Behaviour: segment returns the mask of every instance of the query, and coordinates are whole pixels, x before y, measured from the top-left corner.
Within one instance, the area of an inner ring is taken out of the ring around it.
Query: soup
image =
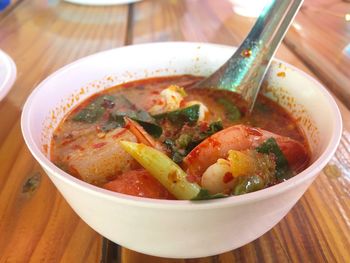
[[[276,103],[259,94],[253,113],[248,114],[243,100],[236,93],[207,89],[189,89],[185,88],[203,78],[189,75],[151,78],[119,85],[94,95],[80,104],[66,116],[55,131],[51,143],[51,159],[59,168],[84,181],[109,190],[142,197],[166,199],[188,199],[195,200],[215,198],[244,194],[262,189],[287,180],[307,167],[310,159],[307,140],[293,117]]]

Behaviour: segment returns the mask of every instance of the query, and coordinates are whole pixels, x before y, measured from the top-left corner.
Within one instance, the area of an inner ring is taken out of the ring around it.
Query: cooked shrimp
[[[154,139],[145,131],[141,125],[140,125],[135,121],[127,117],[125,117],[126,126],[124,126],[128,129],[135,135],[139,142],[149,146],[155,147],[156,143]]]
[[[203,174],[209,166],[215,163],[220,158],[227,158],[229,150],[234,150],[241,151],[255,148],[269,138],[273,137],[276,141],[292,169],[298,172],[306,168],[308,161],[308,153],[304,146],[299,142],[288,137],[284,137],[259,128],[254,128],[243,125],[236,125],[227,128],[213,135],[202,142],[193,149],[184,159],[184,163],[187,168],[187,172],[190,179],[198,182]]]
[[[218,159],[217,162],[208,167],[202,176],[201,181],[201,186],[206,189],[212,194],[221,193],[230,193],[233,187],[235,182],[230,162],[224,159]]]
[[[183,88],[176,85],[170,85],[169,87],[165,89],[160,92],[160,97],[157,103],[152,106],[148,111],[152,114],[158,114],[163,113],[169,111],[177,110],[180,106],[181,103],[186,95],[186,94]]]
[[[165,152],[164,148],[161,143],[160,143],[152,138],[152,136],[146,132],[142,126],[138,123],[127,117],[125,117],[126,126],[125,127],[130,130],[130,132],[134,134],[138,141],[139,142],[157,149],[163,152]]]
[[[274,182],[276,170],[275,171],[276,165],[274,158],[272,156],[257,152],[254,150],[238,151],[234,150],[230,150],[228,154],[228,160],[222,159],[218,159],[217,162],[208,167],[201,177],[201,186],[206,189],[212,194],[223,193],[229,194],[233,192],[234,188],[240,185],[240,178],[244,177],[247,179],[251,176],[259,177],[257,181],[255,180],[250,181],[250,187],[254,189],[267,186],[269,184]],[[247,187],[249,187],[248,183]]]

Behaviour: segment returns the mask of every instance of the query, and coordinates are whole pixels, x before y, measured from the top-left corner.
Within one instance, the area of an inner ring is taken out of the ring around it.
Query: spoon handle
[[[247,102],[249,111],[251,111],[260,88],[262,81],[269,66],[272,58],[279,45],[301,5],[304,0],[270,0],[263,10],[247,37],[242,43],[232,57],[213,74],[208,78],[199,83],[197,87],[215,88],[227,90],[239,93]]]

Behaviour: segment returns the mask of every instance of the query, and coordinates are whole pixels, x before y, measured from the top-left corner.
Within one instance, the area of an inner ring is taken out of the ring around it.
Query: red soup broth
[[[163,119],[157,120],[157,124],[162,128],[162,133],[155,136],[151,134],[151,138],[164,149],[166,153],[184,169],[189,168],[180,160],[189,154],[187,148],[196,147],[196,143],[209,138],[215,123],[219,123],[221,130],[235,125],[242,124],[248,127],[257,127],[300,142],[305,148],[308,154],[305,163],[310,159],[307,140],[302,130],[292,116],[274,101],[262,95],[258,96],[254,110],[251,114],[247,114],[245,103],[237,94],[225,91],[209,89],[188,89],[188,87],[202,79],[202,77],[188,75],[148,78],[123,84],[110,88],[92,96],[81,103],[66,116],[55,130],[51,144],[51,160],[60,168],[75,177],[100,187],[125,194],[151,198],[170,199],[175,198],[171,193],[130,156],[120,148],[117,140],[125,140],[135,142],[140,142],[138,135],[133,132],[123,118],[123,116],[128,116],[135,120],[138,115],[145,118],[156,116],[151,113],[152,109],[163,108],[164,98],[162,91],[172,85],[185,88],[180,93],[184,96],[179,105],[180,109],[185,107],[191,101],[198,101],[205,105],[208,110],[203,120],[192,123],[179,119],[178,123]],[[231,179],[230,174],[226,174],[224,178],[228,183]],[[200,184],[200,175],[192,180]],[[266,185],[266,187],[280,182],[274,181]],[[181,149],[181,145],[186,144],[187,149]],[[173,147],[180,147],[175,154]],[[169,101],[173,100],[171,93],[168,97]],[[294,174],[301,171],[293,171]],[[190,136],[192,141],[188,142]],[[308,165],[304,164],[303,169]]]

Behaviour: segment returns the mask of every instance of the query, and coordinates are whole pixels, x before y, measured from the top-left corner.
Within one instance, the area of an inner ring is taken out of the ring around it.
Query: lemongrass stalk
[[[187,174],[174,162],[165,154],[151,147],[147,146],[143,144],[125,141],[119,141],[124,150],[127,152],[136,160],[153,176],[172,194],[178,199],[185,200],[189,200],[195,198],[199,193],[201,188],[198,184],[189,182],[186,178]]]

